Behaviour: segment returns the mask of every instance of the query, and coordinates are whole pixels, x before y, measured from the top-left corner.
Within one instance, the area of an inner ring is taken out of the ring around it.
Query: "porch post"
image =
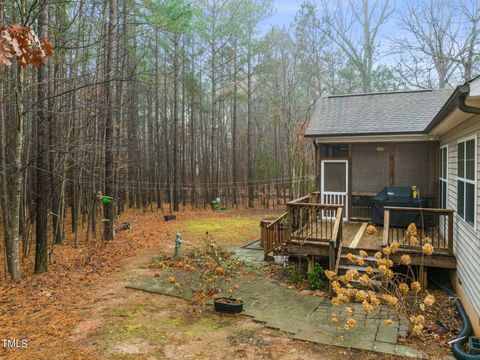
[[[394,172],[395,166],[395,144],[392,142],[389,147],[389,174],[390,186],[394,186],[395,184],[395,180],[394,182],[395,176]]]
[[[321,190],[321,145],[317,143],[316,139],[314,139],[315,153],[315,161],[316,177],[316,181],[317,191],[320,192]],[[321,195],[319,193],[319,199],[320,199],[319,203],[322,203],[321,199]]]
[[[348,167],[347,165],[348,173],[347,178],[348,182],[347,193],[347,202],[348,206],[345,210],[347,217],[347,219],[351,217],[352,211],[352,196],[351,198],[352,190],[352,166],[353,168],[352,159],[352,145],[350,142],[349,146],[348,159]]]

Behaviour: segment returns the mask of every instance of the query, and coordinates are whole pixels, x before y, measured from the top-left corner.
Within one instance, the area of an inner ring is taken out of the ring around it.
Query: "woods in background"
[[[56,49],[49,61],[38,67],[22,68],[18,62],[0,68],[0,153],[2,210],[5,257],[18,261],[7,269],[13,281],[20,277],[18,258],[29,256],[31,244],[36,243],[36,272],[47,271],[49,253],[64,240],[66,231],[73,232],[74,246],[100,238],[113,240],[115,216],[129,207],[170,211],[208,206],[217,197],[225,207],[274,206],[314,189],[313,147],[302,135],[317,97],[333,94],[395,90],[409,88],[445,88],[470,78],[478,72],[478,25],[480,18],[479,2],[475,0],[409,2],[396,10],[392,1],[347,0],[310,2],[302,3],[291,26],[280,27],[267,25],[275,9],[270,0],[40,0],[0,0],[0,25],[17,24],[31,27],[40,38],[49,38]],[[388,39],[382,32],[390,21],[403,30]],[[87,229],[83,236],[78,229],[82,226]]]

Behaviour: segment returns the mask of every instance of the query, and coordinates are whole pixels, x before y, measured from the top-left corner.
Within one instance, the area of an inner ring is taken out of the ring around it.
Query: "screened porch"
[[[434,141],[424,142],[344,143],[340,144],[320,143],[316,144],[317,186],[320,195],[320,202],[324,204],[343,205],[345,209],[344,217],[351,220],[371,221],[375,196],[386,187],[415,187],[417,196],[423,199],[422,207],[435,208],[442,206],[442,195],[440,165],[441,156],[438,142]]]

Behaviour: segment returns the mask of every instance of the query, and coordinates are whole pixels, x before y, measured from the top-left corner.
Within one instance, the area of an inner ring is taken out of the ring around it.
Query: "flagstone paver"
[[[260,240],[256,241],[241,247],[236,247],[231,249],[233,253],[233,256],[240,260],[260,262],[264,261],[264,251],[260,244]]]
[[[268,278],[250,277],[242,277],[234,280],[239,286],[231,295],[244,301],[244,308],[243,315],[252,317],[255,321],[264,323],[266,327],[278,329],[292,334],[293,338],[323,344],[374,351],[387,354],[417,358],[426,357],[423,353],[404,345],[397,344],[397,340],[400,324],[397,320],[389,327],[385,325],[384,321],[365,315],[358,304],[349,305],[355,310],[353,317],[357,320],[357,326],[347,332],[342,327],[342,321],[352,316],[345,311],[346,305],[338,306],[331,306],[329,299],[302,294],[295,290],[286,288],[273,283]],[[160,277],[147,278],[127,287],[151,292],[190,299],[198,286],[198,274],[181,271],[171,272],[165,269]],[[170,274],[181,286],[178,290],[167,281]],[[338,314],[339,324],[331,323],[332,313]]]
[[[396,355],[395,351],[396,349],[396,345],[391,343],[385,343],[376,341],[376,342],[373,343],[373,351],[379,352],[392,355]]]
[[[376,340],[380,342],[389,343],[395,343],[398,337],[398,329],[399,325],[398,321],[394,321],[392,326],[389,327],[385,325],[383,321],[379,323],[378,331],[376,336]]]

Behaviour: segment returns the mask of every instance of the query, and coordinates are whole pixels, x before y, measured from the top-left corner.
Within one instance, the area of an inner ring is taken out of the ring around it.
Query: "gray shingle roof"
[[[337,136],[369,134],[422,133],[450,96],[453,90],[428,90],[426,91],[412,91],[336,96],[320,98],[317,102],[308,127],[305,136]]]

